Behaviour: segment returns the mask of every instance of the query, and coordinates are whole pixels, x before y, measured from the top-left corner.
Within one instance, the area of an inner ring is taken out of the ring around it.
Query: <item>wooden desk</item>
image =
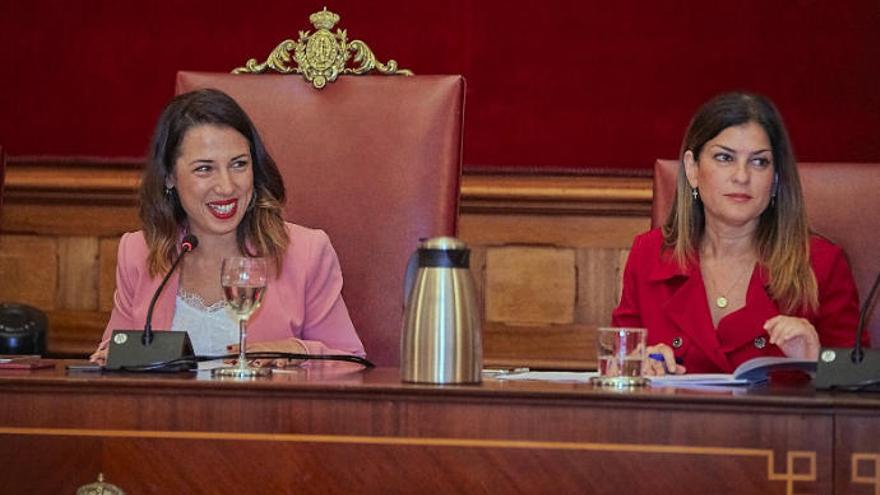
[[[77,487],[95,480],[99,472],[130,494],[157,493],[511,493],[744,494],[880,494],[880,395],[832,395],[795,388],[706,391],[657,388],[623,392],[595,389],[588,385],[486,380],[481,386],[425,386],[400,384],[396,369],[319,368],[275,375],[271,379],[250,382],[224,381],[190,375],[66,374],[61,362],[56,369],[0,374],[0,480],[4,493],[73,493]]]

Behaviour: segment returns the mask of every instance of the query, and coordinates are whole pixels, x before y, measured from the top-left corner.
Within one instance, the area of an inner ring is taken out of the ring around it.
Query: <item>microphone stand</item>
[[[185,254],[196,248],[199,240],[190,233],[184,239],[181,245],[181,251],[155,292],[149,305],[144,328],[143,330],[114,330],[110,339],[106,364],[103,369],[108,370],[141,371],[184,371],[192,369],[195,363],[193,350],[188,334],[184,331],[165,331],[154,333],[152,327],[152,315],[159,296]],[[168,365],[156,366],[162,363],[168,363]]]

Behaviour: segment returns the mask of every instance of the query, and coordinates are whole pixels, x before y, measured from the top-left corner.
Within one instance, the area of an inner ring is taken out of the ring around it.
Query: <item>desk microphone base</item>
[[[137,330],[114,330],[108,348],[108,356],[104,370],[145,371],[186,371],[192,369],[195,361],[162,368],[138,370],[140,368],[194,356],[190,339],[186,331],[156,331],[152,333],[153,338],[151,344],[143,344],[143,338],[144,332]]]
[[[822,348],[820,351],[815,381],[816,389],[843,389],[880,390],[880,350],[866,349],[862,350],[864,357],[862,361],[858,363],[853,362],[852,358],[853,348]]]

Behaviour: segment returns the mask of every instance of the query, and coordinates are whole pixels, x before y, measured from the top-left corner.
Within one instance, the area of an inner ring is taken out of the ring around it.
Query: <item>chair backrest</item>
[[[880,269],[880,255],[875,251],[880,245],[880,164],[852,163],[799,163],[798,168],[803,188],[809,225],[813,231],[826,237],[841,246],[847,253],[859,291],[860,305],[864,303]],[[660,226],[673,206],[679,162],[675,160],[657,160],[654,169],[652,214],[652,226]],[[873,346],[880,344],[880,314],[873,314],[866,330],[870,332]]]
[[[5,172],[5,165],[6,165],[4,149],[0,145],[0,226],[2,226],[2,209],[4,192]]]
[[[461,76],[346,76],[318,91],[301,77],[281,75],[246,75],[182,72],[177,76],[177,93],[208,87],[220,89],[237,100],[254,122],[283,175],[288,194],[286,216],[289,221],[327,231],[340,258],[344,280],[343,295],[356,328],[365,345],[368,358],[378,365],[396,366],[399,362],[403,307],[404,273],[409,255],[417,248],[420,238],[455,234],[461,170],[464,81]]]

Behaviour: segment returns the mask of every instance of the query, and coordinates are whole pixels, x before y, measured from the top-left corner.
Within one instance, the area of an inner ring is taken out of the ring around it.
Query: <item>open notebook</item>
[[[808,360],[785,357],[759,357],[747,361],[738,366],[732,374],[715,374],[711,373],[701,374],[670,375],[651,378],[651,384],[655,386],[694,385],[743,385],[766,382],[770,373],[776,371],[802,371],[814,378],[817,366],[817,362],[813,360]]]
[[[650,377],[651,386],[718,386],[745,385],[767,381],[769,373],[776,371],[802,371],[814,377],[818,363],[814,361],[785,357],[758,357],[745,362],[735,369],[733,374],[719,374],[715,373],[672,375]],[[587,383],[598,374],[594,372],[562,372],[530,371],[526,369],[503,373],[484,373],[484,376],[502,380],[534,380]]]

